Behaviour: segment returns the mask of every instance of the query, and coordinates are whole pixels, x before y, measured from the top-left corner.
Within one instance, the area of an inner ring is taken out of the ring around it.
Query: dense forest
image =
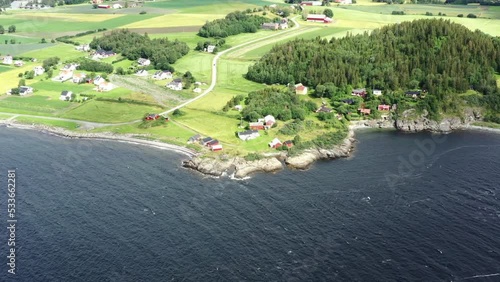
[[[254,121],[267,115],[272,115],[282,121],[287,121],[291,119],[296,119],[303,120],[307,114],[317,109],[317,105],[312,102],[305,102],[302,100],[289,89],[284,89],[271,87],[266,89],[250,92],[245,101],[246,106],[241,113],[243,118],[248,121]]]
[[[97,49],[111,50],[117,53],[120,53],[128,59],[132,60],[136,60],[140,58],[149,58],[155,66],[157,65],[165,67],[169,64],[173,64],[180,58],[189,52],[189,48],[187,44],[178,40],[170,41],[166,38],[151,39],[146,35],[148,34],[142,35],[125,30],[117,30],[98,38],[94,38],[90,44],[90,48]]]
[[[448,94],[465,92],[471,89],[487,95],[499,92],[496,83],[495,72],[500,72],[500,39],[489,36],[479,31],[472,32],[464,26],[440,19],[425,19],[388,26],[362,35],[350,36],[340,39],[333,38],[329,41],[320,39],[310,40],[297,40],[275,47],[258,62],[250,67],[246,77],[252,80],[269,84],[279,83],[283,84],[300,82],[311,87],[332,82],[337,89],[347,91],[351,88],[365,87],[393,91],[402,91],[414,89],[425,89],[439,104]]]
[[[198,33],[199,36],[208,38],[209,37],[220,37],[222,38],[242,33],[252,33],[256,32],[260,28],[262,24],[269,21],[267,18],[255,15],[249,15],[246,13],[238,11],[226,15],[225,19],[219,19],[209,22],[208,22],[201,27]]]

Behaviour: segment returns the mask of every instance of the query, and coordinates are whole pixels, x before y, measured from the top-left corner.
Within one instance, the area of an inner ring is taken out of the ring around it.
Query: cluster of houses
[[[199,142],[200,145],[207,147],[212,151],[221,151],[223,148],[219,141],[210,137],[208,137],[202,138],[201,135],[197,134],[189,138],[188,143],[188,144],[192,144],[198,142]]]
[[[276,30],[281,29],[281,30],[289,28],[288,27],[288,19],[286,18],[282,18],[279,23],[263,23],[261,27],[263,29],[272,30]]]
[[[24,65],[24,62],[21,60],[14,60],[13,56],[9,55],[7,55],[2,58],[2,64],[8,65],[12,65],[12,64],[17,67],[20,67]]]
[[[323,2],[324,1],[303,1],[298,5],[303,6],[322,6]],[[335,3],[340,4],[352,4],[352,0],[334,0]]]
[[[250,130],[267,130],[271,128],[276,122],[275,118],[271,115],[268,115],[263,118],[258,119],[258,121],[256,122],[250,122],[249,125]]]

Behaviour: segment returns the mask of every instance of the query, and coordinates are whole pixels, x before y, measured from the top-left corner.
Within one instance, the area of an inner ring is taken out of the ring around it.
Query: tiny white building
[[[148,72],[145,70],[140,70],[136,72],[137,77],[138,76],[143,76],[141,77],[148,76]]]
[[[72,91],[68,91],[64,90],[66,91],[62,91],[60,96],[59,99],[63,101],[69,101],[71,98],[72,93],[73,95]]]
[[[45,71],[45,69],[41,66],[35,66],[33,70],[34,71],[34,75],[37,76],[42,75]]]
[[[167,84],[166,87],[172,90],[178,91],[182,90],[183,86],[182,81],[177,79]]]
[[[138,59],[137,63],[141,66],[148,66],[152,63],[151,62],[149,59],[143,58],[139,58],[141,59]]]
[[[6,64],[9,65],[13,64],[13,57],[9,55],[5,56],[4,56],[2,60],[2,64]]]
[[[202,89],[200,88],[195,88],[194,87],[193,92],[197,93],[201,93],[202,91]]]
[[[25,95],[33,93],[33,88],[28,86],[22,86],[20,87],[19,88],[19,95],[21,96],[25,96]]]
[[[377,89],[374,89],[373,91],[373,95],[377,96],[381,96],[382,95],[382,91]]]

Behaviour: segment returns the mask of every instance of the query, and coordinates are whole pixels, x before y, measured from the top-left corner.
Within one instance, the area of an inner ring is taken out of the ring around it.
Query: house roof
[[[262,122],[251,122],[250,121],[249,126],[264,126],[264,123]]]
[[[239,132],[238,131],[238,136],[251,135],[255,134],[259,134],[257,130],[245,130],[247,131]]]
[[[214,140],[210,137],[205,137],[207,138],[203,138],[202,141],[202,142],[206,143],[204,142],[211,142],[209,141]]]
[[[188,139],[192,141],[197,140],[201,138],[200,134],[197,134],[193,136]]]
[[[417,90],[413,91],[406,91],[405,94],[408,95],[420,95],[421,93],[421,91],[420,90]]]
[[[61,92],[62,97],[63,96],[65,96],[69,94],[70,93],[72,92],[70,91],[65,91],[67,90]]]
[[[293,141],[291,140],[288,140],[282,143],[285,145],[293,145]]]

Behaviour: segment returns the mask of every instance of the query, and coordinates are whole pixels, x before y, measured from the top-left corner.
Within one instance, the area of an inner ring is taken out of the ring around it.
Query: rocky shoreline
[[[454,117],[444,118],[439,122],[429,119],[426,111],[418,115],[415,110],[408,110],[404,112],[401,117],[395,120],[391,119],[367,120],[350,122],[348,135],[341,144],[337,145],[330,149],[317,148],[304,150],[300,155],[294,156],[289,156],[284,152],[276,156],[254,161],[247,161],[240,157],[235,157],[227,159],[217,159],[200,157],[200,156],[192,158],[183,162],[184,167],[196,170],[204,174],[215,176],[221,176],[225,174],[233,175],[236,178],[243,178],[248,176],[253,173],[262,172],[274,172],[282,170],[286,167],[293,169],[308,169],[315,161],[323,159],[332,159],[348,157],[352,153],[356,141],[354,137],[355,130],[372,128],[381,129],[391,129],[410,133],[414,132],[429,131],[439,133],[448,133],[455,130],[468,129],[477,129],[481,127],[471,125],[472,122],[481,120],[481,112],[471,109],[466,109],[463,114],[463,118]]]
[[[190,158],[183,161],[182,166],[199,172],[206,175],[218,177],[225,175],[229,175],[237,179],[242,179],[254,173],[263,172],[276,172],[286,168],[303,170],[309,168],[316,160],[342,158],[350,156],[355,146],[355,130],[373,128],[382,129],[390,129],[405,132],[413,132],[428,131],[442,133],[446,133],[456,130],[464,129],[483,130],[500,132],[500,130],[471,125],[475,121],[481,120],[481,113],[468,108],[462,118],[455,117],[445,118],[438,122],[428,119],[426,111],[419,115],[413,110],[406,110],[398,119],[388,119],[353,121],[349,127],[348,135],[343,142],[329,149],[317,148],[306,149],[301,154],[289,157],[285,151],[269,155],[259,160],[248,161],[241,157],[223,155],[216,159],[204,156],[194,151],[184,147],[156,141],[144,140],[149,136],[136,134],[93,133],[77,132],[41,125],[31,125],[19,123],[12,121],[0,120],[0,125],[16,128],[33,130],[66,138],[108,140],[144,145],[157,148],[171,150],[184,155]]]

